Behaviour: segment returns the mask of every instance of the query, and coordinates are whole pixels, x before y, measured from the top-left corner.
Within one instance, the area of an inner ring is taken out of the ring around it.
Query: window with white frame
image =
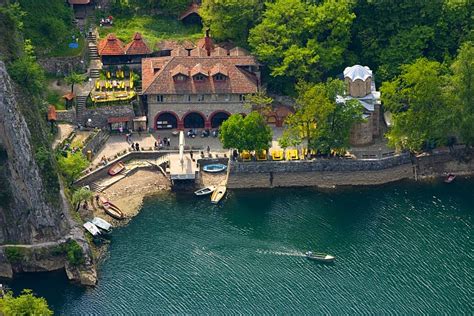
[[[164,96],[162,95],[157,95],[156,98],[157,102],[164,102]]]
[[[223,74],[219,73],[215,75],[214,78],[216,81],[224,81],[226,78]]]
[[[197,101],[199,102],[203,102],[205,98],[206,97],[202,94],[198,94],[197,97]]]
[[[239,100],[242,102],[245,101],[245,95],[244,94],[240,94],[239,96]]]

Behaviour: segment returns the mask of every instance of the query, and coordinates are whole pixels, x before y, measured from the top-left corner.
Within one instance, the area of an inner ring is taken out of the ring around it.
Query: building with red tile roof
[[[166,128],[217,128],[231,113],[245,113],[249,111],[244,105],[246,95],[256,93],[260,85],[260,66],[253,56],[230,56],[222,53],[218,56],[208,56],[208,51],[199,47],[200,54],[193,54],[194,49],[190,55],[179,55],[149,58],[143,58],[142,63],[142,93],[148,109],[148,126],[155,129]]]
[[[147,55],[151,53],[151,51],[143,39],[140,33],[136,32],[134,36],[132,41],[125,46],[125,54],[130,55]]]
[[[113,33],[109,33],[106,38],[101,40],[99,43],[98,48],[98,52],[100,56],[118,56],[125,55],[125,51],[123,42],[118,39]]]

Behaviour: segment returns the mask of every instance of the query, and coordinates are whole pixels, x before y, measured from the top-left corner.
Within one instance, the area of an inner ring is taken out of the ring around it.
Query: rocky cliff
[[[51,260],[52,264],[44,264],[47,257],[48,248],[63,244],[70,239],[76,240],[83,250],[87,265],[80,268],[92,277],[84,283],[95,283],[95,271],[91,257],[91,252],[82,232],[78,226],[70,217],[66,200],[63,193],[57,195],[59,203],[52,203],[46,198],[47,190],[38,165],[35,159],[35,155],[31,140],[32,136],[18,105],[13,86],[4,63],[0,60],[0,196],[2,200],[0,204],[0,276],[11,276],[13,271],[26,272],[54,270],[68,265],[62,260]],[[28,262],[21,262],[21,257],[13,262],[6,252],[7,245],[14,245],[21,248],[30,248],[43,253],[42,260],[35,260],[38,256],[29,256]],[[70,274],[75,276],[79,280],[83,278],[78,268],[74,268],[75,272]]]

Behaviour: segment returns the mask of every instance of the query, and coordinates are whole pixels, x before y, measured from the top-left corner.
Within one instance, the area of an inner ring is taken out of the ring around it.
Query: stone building
[[[350,99],[356,99],[363,105],[365,122],[359,123],[353,126],[351,130],[350,141],[351,145],[357,146],[371,144],[376,137],[380,135],[381,131],[381,111],[380,92],[376,90],[372,72],[368,66],[355,65],[344,69],[344,81],[346,85],[346,96],[338,96],[338,102],[344,102]]]
[[[170,56],[166,56],[142,59],[142,94],[147,110],[148,128],[155,129],[178,128],[217,128],[233,113],[248,113],[249,109],[244,107],[245,95],[258,92],[260,84],[260,66],[254,57],[237,48],[230,50],[214,46],[208,33],[203,41],[203,45],[198,44],[196,48],[188,50],[179,47],[171,51]]]

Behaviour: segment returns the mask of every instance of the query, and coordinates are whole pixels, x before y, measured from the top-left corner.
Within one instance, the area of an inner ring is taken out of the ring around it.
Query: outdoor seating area
[[[124,70],[118,70],[114,72],[110,71],[105,71],[103,75],[104,79],[99,79],[95,81],[95,85],[93,91],[91,91],[91,98],[94,103],[110,102],[121,101],[127,101],[133,99],[136,95],[134,88],[133,75],[133,71],[126,77]]]

